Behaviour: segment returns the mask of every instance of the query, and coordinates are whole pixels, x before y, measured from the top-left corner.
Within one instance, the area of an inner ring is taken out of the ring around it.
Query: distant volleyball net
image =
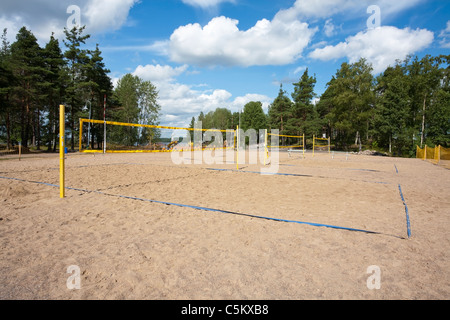
[[[80,152],[87,153],[148,153],[171,152],[224,149],[234,148],[236,143],[236,130],[229,130],[190,128],[138,124],[98,120],[80,119],[79,148]]]
[[[318,152],[324,152],[331,153],[331,142],[330,138],[318,138],[314,136],[313,137],[313,156]]]

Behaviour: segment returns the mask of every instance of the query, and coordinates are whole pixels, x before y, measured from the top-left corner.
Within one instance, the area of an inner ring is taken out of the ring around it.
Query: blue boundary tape
[[[409,212],[408,207],[405,200],[402,190],[401,186],[402,185],[398,184],[399,194],[400,192],[401,199],[405,208],[406,217],[407,229],[408,238],[411,238],[411,228]],[[399,174],[399,172],[397,166],[394,164],[395,169],[397,174]]]
[[[205,211],[230,214],[242,216],[279,222],[293,223],[312,226],[317,227],[323,227],[328,228],[348,231],[359,232],[370,234],[383,234],[378,232],[360,229],[344,227],[332,225],[308,222],[275,218],[261,216],[250,214],[240,213],[226,210],[209,208],[205,207],[188,205],[168,202],[155,200],[145,199],[136,197],[120,195],[111,194],[99,191],[90,191],[85,189],[66,187],[66,189],[88,193],[95,193],[103,195],[128,199],[141,201],[161,204],[174,206],[188,208]],[[42,182],[34,181],[30,181],[22,179],[17,178],[5,177],[0,176],[0,179],[14,180],[17,181],[44,185],[52,187],[59,187],[59,185]]]

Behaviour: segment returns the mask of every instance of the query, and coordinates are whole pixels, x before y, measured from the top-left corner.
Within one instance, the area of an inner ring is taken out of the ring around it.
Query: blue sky
[[[79,18],[91,36],[87,46],[93,49],[98,42],[112,79],[116,81],[126,73],[133,73],[155,84],[159,91],[159,102],[162,107],[161,124],[185,127],[193,116],[222,107],[237,111],[250,101],[261,101],[266,109],[278,94],[280,82],[289,95],[293,90],[292,83],[298,81],[306,68],[317,78],[316,92],[319,96],[326,89],[326,84],[339,68],[342,62],[354,62],[362,56],[374,65],[374,76],[399,59],[403,59],[409,54],[414,56],[450,54],[450,0],[369,0],[365,1],[347,0],[284,0],[278,1],[216,0],[62,0],[57,2],[50,0],[2,0],[0,7],[0,28],[7,28],[11,43],[21,25],[26,25],[37,37],[42,45],[46,43],[52,31],[62,40],[62,31],[73,11],[66,9],[72,5],[79,7]]]

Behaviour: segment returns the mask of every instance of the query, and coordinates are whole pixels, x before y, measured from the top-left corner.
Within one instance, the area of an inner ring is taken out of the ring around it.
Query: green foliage
[[[133,123],[153,125],[157,125],[161,107],[157,102],[157,98],[158,94],[154,85],[149,81],[144,81],[137,76],[127,74],[118,81],[116,89],[114,91],[114,100],[116,104],[112,111],[112,116],[115,121],[129,123]],[[144,128],[122,127],[113,127],[111,135],[116,142],[121,144],[128,145],[140,144],[143,145],[150,143],[160,135],[159,130]]]

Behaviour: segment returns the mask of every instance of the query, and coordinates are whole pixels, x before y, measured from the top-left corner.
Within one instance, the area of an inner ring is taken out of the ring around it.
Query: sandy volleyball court
[[[66,199],[59,199],[59,156],[24,157],[21,161],[0,159],[0,299],[271,299],[450,299],[450,170],[420,160],[352,155],[336,154],[333,160],[328,154],[289,157],[287,153],[281,153],[278,172],[286,175],[260,175],[261,165],[242,165],[238,173],[234,164],[174,165],[170,154],[112,154],[102,155],[68,154],[66,162]],[[70,265],[80,269],[79,289],[70,289],[67,283]],[[368,288],[370,266],[377,266],[381,272],[379,289]],[[408,239],[405,207],[399,189],[399,184],[409,213],[412,238]],[[208,211],[192,207],[212,208],[218,211]],[[338,229],[311,224],[332,226]]]

